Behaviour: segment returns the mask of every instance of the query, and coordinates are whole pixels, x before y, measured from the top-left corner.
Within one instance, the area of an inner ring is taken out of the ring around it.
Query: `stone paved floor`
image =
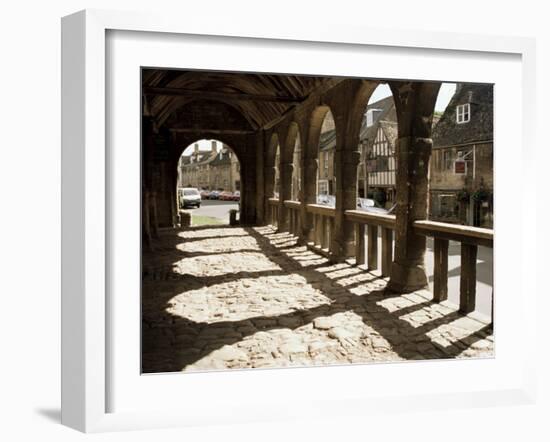
[[[142,368],[144,373],[241,368],[273,368],[293,366],[382,362],[418,359],[489,357],[494,355],[492,328],[477,318],[460,316],[453,305],[430,303],[430,293],[425,291],[401,295],[383,292],[388,280],[351,264],[331,264],[323,257],[296,244],[295,238],[285,233],[277,233],[270,227],[243,228],[239,227],[210,227],[163,234],[153,252],[145,252],[143,259],[142,342]]]

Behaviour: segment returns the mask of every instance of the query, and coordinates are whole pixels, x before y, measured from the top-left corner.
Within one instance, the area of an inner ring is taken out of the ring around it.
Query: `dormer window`
[[[382,113],[382,109],[369,109],[366,113],[366,126],[369,127],[373,126],[376,122],[378,118],[381,114]]]
[[[466,123],[470,121],[470,105],[471,104],[467,103],[462,105],[458,105],[456,108],[456,122],[459,124]]]

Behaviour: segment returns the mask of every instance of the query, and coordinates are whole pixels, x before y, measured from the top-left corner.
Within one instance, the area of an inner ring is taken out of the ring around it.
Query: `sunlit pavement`
[[[229,223],[229,211],[233,209],[238,211],[239,207],[238,202],[234,201],[206,200],[202,200],[200,208],[185,209],[193,215],[205,216],[215,218],[221,221],[222,223],[227,224]]]

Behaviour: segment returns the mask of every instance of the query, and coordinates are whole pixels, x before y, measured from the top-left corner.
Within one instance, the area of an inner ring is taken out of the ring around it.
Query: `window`
[[[456,210],[457,206],[457,199],[455,194],[438,194],[439,200],[439,214],[435,214],[438,216],[445,217],[453,217],[457,214]]]
[[[454,160],[454,158],[452,150],[447,150],[443,151],[443,170],[448,170],[453,168]]]
[[[466,123],[470,121],[470,105],[471,104],[467,103],[462,105],[458,105],[456,109],[456,119],[457,123],[461,124],[462,123]]]
[[[366,126],[369,127],[373,126],[378,118],[378,116],[382,113],[382,109],[369,109],[366,113]]]

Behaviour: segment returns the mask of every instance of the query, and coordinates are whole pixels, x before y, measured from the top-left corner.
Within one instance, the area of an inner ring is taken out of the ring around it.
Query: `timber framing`
[[[289,103],[293,104],[303,102],[307,97],[282,96],[258,94],[240,93],[229,93],[190,89],[176,88],[149,87],[144,90],[145,95],[174,96],[191,97],[197,97],[203,99],[218,99],[242,101],[240,100],[249,101],[271,102],[282,103]]]

